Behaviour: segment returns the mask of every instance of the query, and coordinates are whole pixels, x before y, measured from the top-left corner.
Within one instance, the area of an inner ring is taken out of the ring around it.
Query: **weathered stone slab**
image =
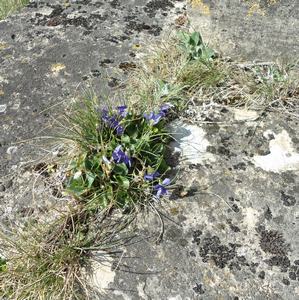
[[[294,60],[299,58],[299,41],[298,37],[299,27],[299,6],[297,1],[289,0],[224,0],[193,0],[194,5],[190,13],[191,22],[193,26],[201,32],[205,39],[229,56],[234,57],[239,56],[246,60],[260,60],[265,61],[279,59],[289,59]]]
[[[215,105],[190,107],[182,118],[177,147],[181,153],[177,185],[168,201],[162,201],[157,209],[166,215],[163,240],[155,242],[162,228],[156,210],[140,216],[134,234],[137,238],[124,248],[122,254],[104,268],[96,270],[95,286],[106,291],[102,299],[291,299],[298,299],[299,259],[298,221],[299,172],[297,162],[299,150],[298,141],[298,119],[290,114],[269,112],[261,114],[252,111],[231,109]],[[11,171],[12,167],[36,154],[36,149],[30,149],[14,143],[21,140],[46,134],[51,128],[41,132],[61,110],[60,101],[70,101],[81,92],[79,83],[91,84],[103,94],[118,84],[128,63],[134,63],[136,45],[142,40],[148,42],[172,22],[177,7],[184,7],[185,1],[152,0],[104,1],[81,0],[65,6],[58,1],[34,1],[20,14],[0,23],[0,118],[0,169],[1,175]],[[289,32],[294,33],[298,25],[295,19],[293,28],[289,24],[296,16],[296,7],[289,1],[277,2],[280,6],[266,6],[265,15],[254,13],[250,19],[248,2],[224,1],[206,1],[206,6],[200,6],[208,16],[192,13],[192,21],[208,27],[201,31],[207,40],[216,35],[221,50],[232,56],[241,53],[247,58],[271,59],[283,53],[297,54],[298,48],[294,43],[284,43]],[[29,187],[33,177],[29,170],[0,186],[0,219],[31,214],[33,209],[42,214],[55,202],[51,197],[51,191],[45,192],[43,179],[36,180],[34,194]],[[281,16],[285,17],[287,32],[277,33]],[[270,16],[274,16],[272,26],[276,31],[270,36]],[[278,39],[282,42],[275,48],[274,39]],[[265,36],[256,37],[257,30]],[[120,69],[120,76],[112,69]],[[47,111],[53,104],[55,109]]]
[[[170,197],[170,202],[161,201],[161,205],[157,206],[165,223],[165,232],[162,242],[154,243],[161,229],[160,219],[155,211],[141,217],[138,221],[141,233],[136,242],[125,248],[114,279],[109,288],[115,290],[113,299],[264,299],[299,299],[299,242],[298,233],[299,167],[295,160],[291,165],[287,159],[284,168],[276,168],[274,159],[274,169],[269,168],[268,164],[256,164],[256,158],[265,158],[276,153],[275,145],[279,143],[281,151],[288,157],[297,157],[299,153],[298,139],[296,135],[299,129],[297,118],[278,113],[269,113],[260,115],[252,121],[253,112],[244,109],[243,115],[249,116],[248,120],[239,120],[242,112],[211,105],[210,110],[196,107],[190,108],[186,118],[192,120],[192,124],[176,127],[180,137],[181,148],[187,151],[194,146],[192,160],[188,160],[183,151],[180,161],[177,186]],[[196,137],[188,140],[197,131],[206,133],[201,135],[205,145],[199,148]],[[182,128],[189,128],[189,132],[185,130],[186,137],[182,139]],[[190,148],[184,148],[187,140]],[[202,159],[193,163],[197,156]]]

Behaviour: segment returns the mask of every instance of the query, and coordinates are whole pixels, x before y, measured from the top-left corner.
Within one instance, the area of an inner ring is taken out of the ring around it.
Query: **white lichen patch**
[[[247,227],[249,230],[253,230],[255,228],[259,218],[259,212],[256,210],[250,207],[246,207],[248,208],[244,208],[243,211],[244,218],[243,219],[243,225]]]
[[[118,296],[122,297],[119,299],[128,300],[132,300],[132,298],[123,292],[118,290],[114,290],[116,291],[113,291],[113,295]]]
[[[259,167],[266,171],[271,172],[279,173],[279,172],[295,170],[299,170],[299,153],[295,152],[294,146],[290,137],[287,131],[283,130],[282,132],[278,134],[272,133],[274,137],[269,143],[269,147],[270,153],[263,156],[257,155],[253,157],[253,162],[257,168]],[[266,132],[269,134],[269,131]]]
[[[95,253],[94,253],[93,257],[91,260],[91,268],[88,270],[84,270],[87,275],[88,275],[88,279],[89,283],[94,290],[98,292],[103,292],[108,288],[109,284],[113,282],[114,281],[115,273],[112,269],[112,267],[113,259],[103,251],[99,251]]]
[[[256,111],[244,109],[234,109],[234,116],[237,121],[253,121],[257,119],[259,117]]]
[[[7,149],[7,154],[8,154],[11,159],[12,157],[13,156],[17,153],[18,149],[16,146],[12,146]]]
[[[144,283],[138,283],[137,286],[138,295],[139,299],[146,300],[150,299],[149,298],[146,294],[144,290],[146,284]]]
[[[45,15],[46,16],[50,16],[53,11],[53,8],[49,7],[45,6],[47,7],[43,7],[39,9],[36,13],[37,14]]]
[[[215,157],[210,153],[207,152],[207,148],[210,144],[206,137],[206,133],[201,127],[194,125],[187,124],[180,121],[175,121],[169,127],[171,135],[176,139],[171,144],[174,153],[181,153],[180,158],[183,163],[190,164],[200,164],[206,161],[215,161]]]

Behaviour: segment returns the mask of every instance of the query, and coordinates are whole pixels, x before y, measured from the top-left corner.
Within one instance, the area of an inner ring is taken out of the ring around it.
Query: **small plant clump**
[[[165,129],[167,115],[171,109],[171,104],[163,104],[155,111],[146,112],[142,114],[132,111],[125,105],[121,105],[114,108],[100,108],[95,99],[86,99],[82,108],[76,107],[69,119],[72,125],[68,138],[76,142],[79,147],[78,152],[73,158],[70,164],[65,185],[66,191],[85,204],[88,209],[95,210],[104,209],[108,207],[128,208],[141,203],[153,197],[158,198],[166,194],[165,186],[169,184],[170,180],[166,178],[162,179],[168,168],[164,158],[169,135]]]
[[[291,109],[298,98],[299,92],[298,62],[291,63],[284,67],[277,63],[271,64],[267,63],[239,64],[228,57],[224,57],[217,53],[208,45],[204,41],[199,32],[179,32],[170,36],[169,41],[156,45],[143,60],[140,67],[135,69],[131,74],[127,91],[128,97],[132,103],[138,103],[144,106],[154,106],[162,100],[168,97],[176,101],[177,109],[183,109],[191,98],[194,103],[213,102],[233,106],[245,106],[251,109],[263,110],[267,108],[284,107]],[[167,87],[168,94],[162,93],[164,87]]]
[[[213,49],[206,45],[203,41],[201,34],[198,32],[194,32],[190,34],[190,33],[182,31],[178,33],[179,41],[180,39],[179,46],[183,51],[188,56],[189,60],[200,60],[204,62],[206,62],[210,61],[215,57],[215,53]]]

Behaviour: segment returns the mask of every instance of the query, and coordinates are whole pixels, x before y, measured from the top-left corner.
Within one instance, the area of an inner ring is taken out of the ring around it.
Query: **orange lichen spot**
[[[258,0],[243,0],[243,2],[247,3],[249,8],[248,11],[247,15],[250,17],[254,15],[255,14],[262,15],[262,16],[266,15],[267,10],[270,6],[278,4],[281,1],[279,0],[268,0],[264,1]]]
[[[255,14],[258,14],[264,16],[265,14],[265,10],[261,8],[259,3],[255,3],[251,5],[248,11],[247,15],[250,17],[251,17]]]
[[[190,4],[191,2],[192,7],[197,8],[199,8],[202,13],[202,14],[206,15],[210,15],[211,14],[210,11],[210,7],[206,4],[204,4],[202,0],[189,0]]]
[[[54,74],[58,74],[60,71],[65,69],[66,67],[65,65],[60,63],[55,63],[57,64],[52,64],[51,66],[51,70]]]

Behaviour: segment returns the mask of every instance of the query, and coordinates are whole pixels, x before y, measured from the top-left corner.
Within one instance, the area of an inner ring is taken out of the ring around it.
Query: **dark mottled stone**
[[[227,246],[221,244],[219,237],[215,236],[210,237],[206,236],[206,237],[202,238],[199,244],[199,253],[202,258],[203,262],[207,262],[210,260],[212,260],[218,268],[224,268],[225,266],[229,266],[232,268],[239,268],[239,265],[246,265],[246,260],[244,257],[244,261],[240,260],[236,253],[236,249],[239,245],[231,243]]]
[[[289,207],[290,206],[294,206],[296,204],[296,200],[295,197],[287,194],[283,191],[281,191],[281,200],[282,200],[284,205]]]
[[[274,256],[267,260],[266,259],[266,263],[270,266],[275,266],[280,267],[282,272],[286,272],[290,266],[290,261],[288,257],[286,256]]]
[[[233,204],[232,206],[232,210],[235,212],[239,212],[240,210],[237,204]]]
[[[277,255],[284,256],[289,250],[289,246],[285,244],[285,241],[282,234],[277,231],[271,230],[270,231],[262,230],[261,233],[260,245],[262,250],[265,252]]]
[[[259,271],[258,277],[261,279],[265,279],[265,271],[261,271],[260,273]]]
[[[292,272],[289,272],[289,278],[292,280],[296,280],[297,276],[296,277],[296,273]]]
[[[194,251],[190,251],[189,254],[191,257],[196,257],[196,255]]]
[[[196,285],[193,289],[193,291],[197,294],[204,294],[205,292],[204,288],[203,290],[203,285],[200,283],[196,283]]]
[[[268,220],[268,221],[272,219],[273,215],[272,217],[272,213],[269,207],[268,207],[264,214],[266,220]]]
[[[197,230],[193,232],[193,240],[192,242],[197,244],[198,246],[201,240],[202,231],[201,230]]]
[[[241,162],[237,164],[232,167],[236,170],[241,170],[245,171],[246,169],[246,164],[243,162]]]

